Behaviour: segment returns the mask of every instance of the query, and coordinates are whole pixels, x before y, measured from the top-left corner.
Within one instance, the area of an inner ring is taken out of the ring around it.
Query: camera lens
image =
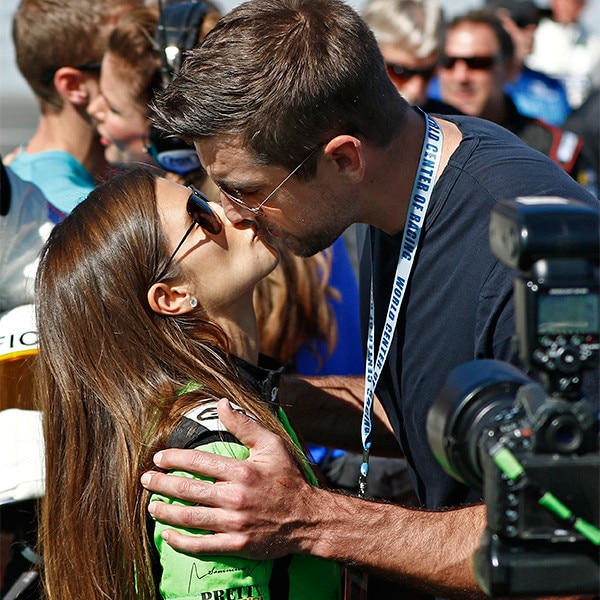
[[[483,477],[480,459],[480,446],[486,432],[495,427],[501,418],[512,410],[517,390],[525,384],[532,382],[522,372],[509,364],[494,360],[475,360],[461,365],[452,370],[444,387],[430,408],[427,421],[427,433],[430,446],[438,461],[447,472],[456,479],[475,489],[481,489]]]
[[[565,454],[577,451],[581,446],[584,436],[577,420],[572,415],[564,414],[556,417],[549,423],[545,433],[545,441],[547,447],[553,449],[557,452]]]

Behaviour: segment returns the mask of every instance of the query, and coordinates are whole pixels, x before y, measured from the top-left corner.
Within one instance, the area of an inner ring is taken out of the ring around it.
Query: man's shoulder
[[[463,140],[465,137],[480,138],[484,139],[488,137],[512,139],[508,131],[503,127],[489,120],[473,116],[457,114],[458,115],[446,114],[440,117],[455,124],[459,129],[463,135]]]
[[[523,117],[527,123],[527,135],[517,135],[498,125],[471,117],[443,117],[457,124],[463,135],[461,143],[451,158],[435,189],[462,202],[468,197],[482,198],[485,194],[493,201],[521,196],[557,196],[587,199],[591,194],[562,167],[572,162],[567,157],[578,157],[580,148],[579,137],[567,134],[560,129],[548,124],[541,124],[533,119]],[[560,151],[562,164],[548,156],[550,148],[554,154]]]
[[[520,114],[514,107],[509,120],[504,124],[500,125],[481,118],[466,116],[443,116],[444,119],[454,122],[458,127],[463,135],[463,141],[475,140],[479,144],[478,152],[486,151],[503,155],[507,162],[513,161],[525,156],[535,161],[537,154],[532,149],[540,151],[547,155],[551,147],[558,147],[563,139],[568,137],[565,131],[557,126],[539,119]]]
[[[461,134],[461,140],[458,147],[451,157],[450,162],[451,167],[461,165],[467,170],[482,171],[493,171],[504,170],[507,164],[527,158],[536,160],[536,154],[512,131],[496,123],[478,117],[458,115],[443,115],[442,118],[456,125]]]

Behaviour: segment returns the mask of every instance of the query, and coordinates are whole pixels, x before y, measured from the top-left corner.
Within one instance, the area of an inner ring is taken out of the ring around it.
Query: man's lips
[[[264,237],[266,233],[264,229],[254,220],[246,219],[240,224],[242,224],[252,231],[254,239]]]

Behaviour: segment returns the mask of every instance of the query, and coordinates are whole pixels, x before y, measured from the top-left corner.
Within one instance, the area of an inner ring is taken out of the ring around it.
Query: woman
[[[256,366],[259,356],[258,330],[253,305],[254,287],[277,265],[278,256],[252,221],[234,225],[225,219],[220,206],[207,203],[199,192],[154,176],[144,169],[136,169],[99,186],[52,233],[42,253],[37,281],[37,310],[40,354],[39,392],[45,420],[47,486],[40,522],[46,593],[49,600],[72,598],[165,598],[249,598],[338,599],[339,577],[336,565],[302,555],[275,561],[252,561],[230,557],[195,557],[178,553],[161,540],[162,525],[146,521],[148,497],[139,484],[140,474],[150,466],[154,451],[172,444],[245,457],[248,450],[219,429],[214,409],[217,398],[227,397],[237,410],[241,409],[279,434],[309,480],[315,481],[281,411],[274,402],[278,372]],[[276,584],[287,578],[290,586],[278,591]]]

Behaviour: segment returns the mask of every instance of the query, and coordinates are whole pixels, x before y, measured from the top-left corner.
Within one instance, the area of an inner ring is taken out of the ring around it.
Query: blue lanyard
[[[414,263],[414,257],[420,237],[441,158],[443,135],[439,126],[428,114],[424,113],[426,124],[426,130],[418,168],[411,195],[395,277],[385,322],[380,341],[376,361],[374,352],[375,342],[373,279],[371,274],[370,291],[370,310],[367,343],[363,413],[361,428],[361,433],[363,448],[363,461],[360,467],[359,480],[359,495],[364,496],[369,466],[369,457],[371,443],[374,394],[380,374],[385,363],[394,334],[407,283]]]

